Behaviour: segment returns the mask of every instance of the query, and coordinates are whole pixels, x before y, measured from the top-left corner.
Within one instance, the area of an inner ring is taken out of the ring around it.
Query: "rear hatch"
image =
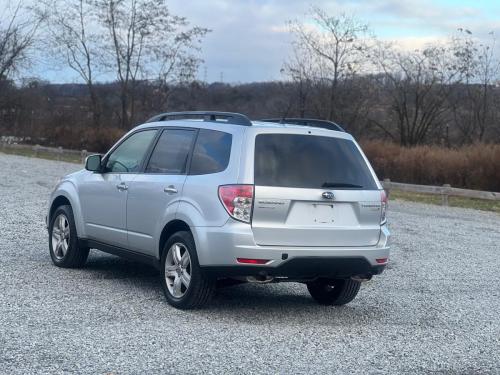
[[[256,243],[260,245],[283,246],[327,246],[336,247],[373,246],[378,242],[380,231],[381,207],[381,195],[372,173],[356,144],[350,139],[304,134],[283,134],[268,133],[256,135],[254,170],[255,194],[252,223],[252,228]]]

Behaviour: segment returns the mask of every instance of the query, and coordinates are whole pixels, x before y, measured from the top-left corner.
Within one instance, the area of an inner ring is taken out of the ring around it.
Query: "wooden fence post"
[[[87,156],[87,150],[82,150],[81,153],[81,159],[83,164],[84,164]]]
[[[448,199],[451,186],[450,184],[444,184],[441,189],[442,203],[443,206],[447,206],[449,205],[449,201]]]
[[[391,185],[391,180],[388,178],[386,178],[382,181],[384,181],[384,187],[387,197],[388,199],[390,195]]]

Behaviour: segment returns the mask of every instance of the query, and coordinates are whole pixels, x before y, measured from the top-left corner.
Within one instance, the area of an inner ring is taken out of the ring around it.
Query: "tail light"
[[[242,222],[250,223],[252,215],[253,200],[254,192],[254,185],[223,185],[219,186],[218,193],[220,199],[224,207],[231,217]]]
[[[381,190],[381,216],[380,223],[381,225],[385,224],[387,220],[386,217],[387,208],[388,204],[388,200],[385,190]]]

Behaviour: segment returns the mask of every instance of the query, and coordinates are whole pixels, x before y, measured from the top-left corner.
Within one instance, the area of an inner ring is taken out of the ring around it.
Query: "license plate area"
[[[334,221],[334,204],[312,204],[312,209],[313,211],[312,216],[314,224],[323,225],[333,225]]]
[[[308,226],[335,226],[335,204],[329,203],[328,204],[322,203],[299,202],[295,202],[291,208],[286,223],[287,225]]]

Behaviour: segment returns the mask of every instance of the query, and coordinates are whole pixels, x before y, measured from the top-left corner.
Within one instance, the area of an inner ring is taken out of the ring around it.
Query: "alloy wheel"
[[[166,257],[165,266],[165,279],[168,290],[173,297],[178,298],[182,298],[188,289],[191,281],[191,261],[189,253],[185,245],[181,243],[174,243],[169,249]]]
[[[53,252],[55,257],[59,260],[63,259],[67,252],[69,247],[70,237],[70,230],[69,223],[67,217],[63,214],[59,214],[56,218],[53,225],[52,232],[52,246]]]

